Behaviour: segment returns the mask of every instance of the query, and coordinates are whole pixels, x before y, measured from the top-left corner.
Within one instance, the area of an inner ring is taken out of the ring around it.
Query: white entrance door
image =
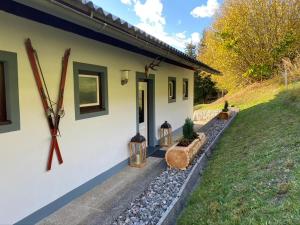
[[[139,82],[138,85],[138,99],[139,117],[139,133],[145,137],[147,141],[146,140],[146,144],[148,140],[148,120],[147,115],[148,117],[147,108],[147,82]]]

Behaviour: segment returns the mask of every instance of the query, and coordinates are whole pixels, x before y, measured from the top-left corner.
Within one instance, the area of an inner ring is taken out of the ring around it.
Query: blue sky
[[[213,21],[215,15],[224,0],[92,0],[96,5],[138,27],[164,41],[178,49],[183,51],[186,43],[191,41],[195,43],[199,42],[201,38],[203,30],[209,27]]]

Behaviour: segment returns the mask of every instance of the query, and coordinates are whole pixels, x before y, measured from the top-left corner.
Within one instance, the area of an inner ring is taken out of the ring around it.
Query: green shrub
[[[183,135],[185,139],[194,139],[194,131],[193,129],[194,125],[193,121],[189,118],[188,117],[185,121],[185,123],[183,127]]]
[[[225,101],[224,108],[223,107],[222,112],[228,112],[229,111],[228,108],[229,104],[228,101]]]

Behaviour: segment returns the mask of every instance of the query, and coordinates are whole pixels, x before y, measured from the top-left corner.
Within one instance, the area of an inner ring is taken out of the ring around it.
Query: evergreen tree
[[[195,72],[194,75],[194,105],[207,102],[206,101],[208,96],[213,96],[217,95],[217,91],[215,82],[213,82],[210,75],[200,74],[199,72]],[[197,45],[190,42],[191,43],[187,43],[185,49],[185,53],[191,57],[196,59],[197,57],[198,49]]]
[[[200,104],[203,103],[207,103],[209,99],[208,98],[208,97],[213,98],[217,98],[218,93],[218,89],[216,87],[216,83],[212,80],[210,75],[207,75],[203,73],[195,73],[194,76],[194,105]]]
[[[193,58],[197,58],[197,45],[192,43],[192,42],[188,43],[187,42],[185,49],[185,53],[191,57]]]

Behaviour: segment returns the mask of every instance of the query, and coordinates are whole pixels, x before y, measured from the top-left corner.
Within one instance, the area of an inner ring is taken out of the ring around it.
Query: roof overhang
[[[165,62],[196,71],[200,70],[215,74],[220,74],[220,72],[197,60],[188,56],[184,53],[152,36],[105,11],[101,8],[95,8],[92,3],[84,4],[79,0],[0,0],[0,9],[9,13],[45,24],[95,40],[131,51],[152,58],[161,58]]]

